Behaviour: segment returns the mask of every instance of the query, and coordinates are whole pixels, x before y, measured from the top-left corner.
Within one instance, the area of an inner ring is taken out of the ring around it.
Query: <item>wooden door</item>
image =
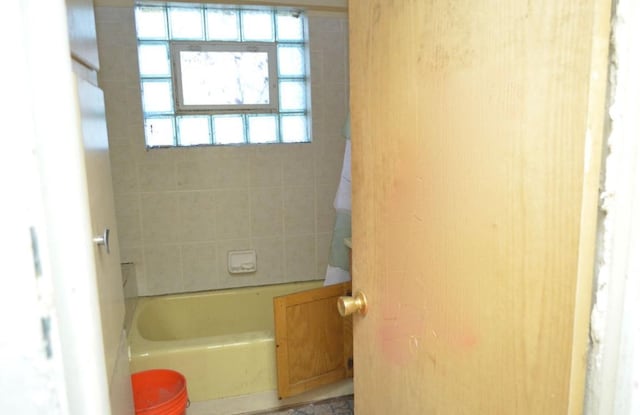
[[[296,395],[308,390],[333,383],[353,375],[352,365],[353,345],[351,317],[344,318],[339,315],[336,304],[340,296],[350,295],[352,283],[348,282],[274,298],[274,315],[278,385],[278,395],[280,399]]]
[[[354,318],[355,414],[581,414],[587,344],[602,123],[604,116],[609,11],[607,1],[542,1],[356,0],[349,2],[353,184],[353,290],[366,292],[369,304],[368,315]]]

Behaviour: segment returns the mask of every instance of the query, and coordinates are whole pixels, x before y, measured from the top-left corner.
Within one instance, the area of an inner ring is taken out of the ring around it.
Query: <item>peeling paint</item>
[[[637,351],[640,340],[640,324],[635,317],[640,311],[640,261],[635,253],[640,247],[640,225],[636,214],[640,200],[640,145],[637,140],[640,135],[640,122],[637,118],[637,110],[640,106],[640,49],[637,43],[640,33],[640,3],[632,0],[621,0],[614,2],[615,12],[613,24],[612,51],[609,80],[610,91],[608,153],[605,164],[603,189],[600,195],[600,208],[599,238],[590,333],[591,348],[588,360],[588,375],[585,399],[585,415],[640,413],[638,385],[640,377],[640,356]]]

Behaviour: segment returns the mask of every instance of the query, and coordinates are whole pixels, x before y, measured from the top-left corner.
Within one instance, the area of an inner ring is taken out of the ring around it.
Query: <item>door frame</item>
[[[42,298],[44,314],[52,317],[42,328],[43,344],[49,344],[46,355],[52,375],[48,387],[57,391],[57,407],[50,408],[51,401],[40,402],[55,413],[80,413],[111,414],[100,317],[88,200],[77,98],[72,71],[64,1],[9,0],[2,17],[9,31],[0,39],[4,51],[15,59],[11,68],[0,69],[16,88],[10,88],[3,101],[2,113],[3,125],[8,126],[7,138],[17,141],[19,146],[30,146],[32,166],[20,166],[5,177],[19,182],[19,172],[30,171],[37,175],[37,184],[24,182],[24,192],[30,192],[42,203],[23,213],[27,220],[42,225],[36,228],[43,278],[51,290],[31,294]],[[34,397],[41,396],[44,392],[31,380],[17,396],[27,402],[37,401]],[[22,125],[11,119],[16,110],[26,115],[28,124]],[[37,361],[25,362],[24,372],[34,371],[41,376]],[[33,276],[20,274],[15,278],[29,278]]]
[[[595,289],[591,331],[592,340],[585,398],[585,414],[626,413],[637,413],[640,409],[640,398],[637,385],[640,381],[639,323],[636,317],[640,311],[640,258],[632,253],[640,250],[640,222],[637,215],[640,199],[640,123],[637,118],[640,100],[640,47],[635,40],[640,36],[640,6],[634,1],[620,0],[615,3],[615,10],[612,40],[611,88],[609,93],[608,112],[609,117],[605,129],[609,151],[604,162],[603,191],[600,202],[599,244],[597,248],[599,261],[595,274]]]

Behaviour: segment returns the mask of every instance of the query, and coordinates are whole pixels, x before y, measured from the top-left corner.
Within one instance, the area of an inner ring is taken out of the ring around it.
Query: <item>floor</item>
[[[312,390],[290,398],[279,399],[276,389],[248,395],[237,396],[213,400],[192,402],[187,412],[190,415],[226,415],[230,414],[261,415],[303,415],[307,414],[318,415],[324,414],[333,415],[353,415],[353,379],[350,378]],[[343,402],[339,405],[338,401],[348,401],[347,403]],[[315,403],[311,408],[309,403]],[[336,408],[332,410],[331,403]]]
[[[310,404],[303,405],[274,412],[265,412],[259,414],[261,415],[354,415],[354,406],[353,395],[345,396],[346,397],[335,398]]]

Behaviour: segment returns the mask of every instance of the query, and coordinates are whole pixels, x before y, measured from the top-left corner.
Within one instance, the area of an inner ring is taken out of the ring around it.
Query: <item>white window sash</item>
[[[173,68],[173,80],[176,115],[228,113],[241,111],[245,113],[278,113],[278,76],[276,48],[275,43],[267,42],[213,42],[191,41],[171,41],[170,45]],[[205,105],[185,105],[182,87],[182,76],[180,54],[183,51],[242,52],[266,52],[268,56],[269,96],[269,103],[265,104]]]

